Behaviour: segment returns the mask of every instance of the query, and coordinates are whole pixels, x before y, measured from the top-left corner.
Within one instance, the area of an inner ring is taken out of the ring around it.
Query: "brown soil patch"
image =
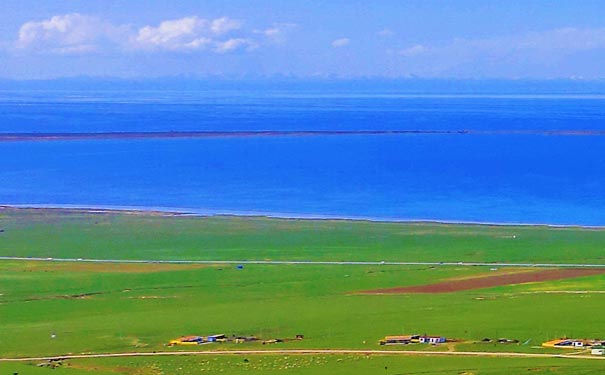
[[[82,370],[93,373],[99,371],[110,373],[109,372],[118,374],[135,375],[145,375],[156,374],[161,373],[150,368],[142,368],[123,366],[116,366],[112,367],[95,364],[91,364],[89,365],[81,363],[75,362],[69,362],[66,367],[73,369]]]
[[[605,274],[605,269],[577,269],[552,269],[529,272],[506,274],[485,276],[462,279],[449,280],[438,283],[432,284],[414,286],[379,289],[359,292],[362,294],[391,294],[414,293],[445,293],[494,287],[498,286],[557,280],[571,278],[601,274]]]
[[[497,276],[502,275],[508,275],[524,273],[533,273],[537,270],[525,267],[517,268],[506,268],[501,268],[497,270],[475,274],[467,274],[459,276],[453,277],[447,279],[448,282],[463,280],[476,279],[480,278]]]

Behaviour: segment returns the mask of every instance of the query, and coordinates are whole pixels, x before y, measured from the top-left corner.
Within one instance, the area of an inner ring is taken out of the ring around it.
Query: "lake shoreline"
[[[0,212],[10,210],[66,211],[64,213],[107,214],[119,214],[147,216],[174,217],[224,217],[247,218],[261,218],[285,220],[327,221],[386,223],[415,224],[456,225],[502,227],[542,227],[560,229],[572,228],[576,229],[605,230],[605,225],[560,224],[474,221],[457,220],[389,218],[354,216],[324,215],[302,214],[271,212],[212,210],[185,208],[161,207],[94,205],[48,204],[0,204]]]

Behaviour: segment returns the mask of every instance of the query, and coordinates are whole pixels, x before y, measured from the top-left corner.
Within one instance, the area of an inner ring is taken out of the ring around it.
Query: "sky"
[[[408,77],[470,79],[550,79],[555,78],[596,79],[605,78],[605,0],[526,0],[522,1],[458,0],[369,0],[365,1],[323,0],[203,0],[156,1],[152,0],[2,0],[0,19],[0,78],[19,79],[44,79],[79,76],[141,78],[173,76],[196,77],[221,76],[237,78],[286,76],[303,78],[314,77],[364,78],[369,77],[395,78]]]

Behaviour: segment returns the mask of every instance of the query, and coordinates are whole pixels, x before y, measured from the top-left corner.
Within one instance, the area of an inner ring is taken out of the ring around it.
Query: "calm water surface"
[[[325,216],[496,222],[605,225],[605,136],[478,135],[419,135],[174,139],[32,142],[0,143],[0,204],[173,207],[193,209],[199,212],[277,213],[286,216]],[[605,130],[605,99],[598,97],[439,97],[276,95],[252,96],[200,95],[188,97],[131,95],[80,96],[46,93],[10,95],[0,93],[0,132],[63,132],[201,130],[454,130],[467,129],[490,130]]]

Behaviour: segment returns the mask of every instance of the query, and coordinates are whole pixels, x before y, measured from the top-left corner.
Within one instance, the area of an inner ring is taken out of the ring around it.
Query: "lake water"
[[[354,135],[295,137],[239,137],[224,138],[17,142],[0,142],[0,204],[182,208],[199,213],[257,213],[297,217],[343,217],[391,220],[418,220],[605,225],[605,136],[592,135],[574,136],[527,134],[412,134],[408,135]],[[522,96],[486,97],[367,95],[321,95],[310,93],[218,94],[112,93],[79,96],[71,93],[0,93],[0,133],[17,132],[181,131],[188,130],[493,130],[605,130],[605,97],[526,97]]]

